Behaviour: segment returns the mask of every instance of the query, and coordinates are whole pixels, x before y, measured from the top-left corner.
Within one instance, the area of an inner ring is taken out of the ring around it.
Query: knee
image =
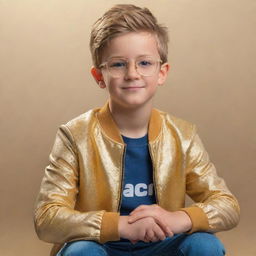
[[[91,241],[73,241],[75,242],[71,242],[66,245],[61,252],[60,256],[107,256],[107,254],[101,245],[95,242]]]
[[[225,254],[225,249],[223,245],[218,238],[214,235],[209,233],[203,232],[197,232],[192,234],[187,237],[182,245],[181,249],[184,254],[194,256],[194,255],[199,256],[224,256]]]

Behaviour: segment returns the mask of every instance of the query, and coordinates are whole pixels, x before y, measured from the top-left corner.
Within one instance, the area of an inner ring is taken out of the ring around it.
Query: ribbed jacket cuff
[[[183,208],[179,210],[186,212],[189,216],[191,220],[192,224],[192,228],[187,233],[191,234],[192,233],[198,231],[205,231],[209,230],[209,224],[208,219],[205,213],[201,208],[197,207],[186,207],[188,208]]]
[[[118,231],[119,213],[115,212],[105,212],[102,218],[101,231],[100,239],[100,243],[104,243],[108,241],[115,241],[120,240],[119,232]]]

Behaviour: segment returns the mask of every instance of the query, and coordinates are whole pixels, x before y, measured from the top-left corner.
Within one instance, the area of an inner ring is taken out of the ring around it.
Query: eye
[[[117,61],[112,61],[109,63],[109,67],[112,68],[121,68],[126,67],[126,62],[122,60],[115,60]]]
[[[138,66],[144,67],[148,67],[154,64],[153,63],[151,60],[141,60],[139,61],[138,62]]]

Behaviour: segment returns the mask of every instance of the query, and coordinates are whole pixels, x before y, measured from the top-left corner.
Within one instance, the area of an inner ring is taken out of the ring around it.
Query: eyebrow
[[[118,56],[112,55],[114,56],[110,56],[107,60],[111,59],[115,59],[119,58],[124,59],[129,59],[123,56],[120,56],[116,55]],[[146,57],[155,57],[153,55],[143,54],[144,55],[140,55],[135,58],[138,59],[136,58]]]

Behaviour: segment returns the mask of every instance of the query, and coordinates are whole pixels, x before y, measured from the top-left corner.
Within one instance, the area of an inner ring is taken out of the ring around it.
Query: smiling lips
[[[135,90],[144,88],[144,86],[128,86],[126,87],[122,87],[122,89],[127,90]]]

